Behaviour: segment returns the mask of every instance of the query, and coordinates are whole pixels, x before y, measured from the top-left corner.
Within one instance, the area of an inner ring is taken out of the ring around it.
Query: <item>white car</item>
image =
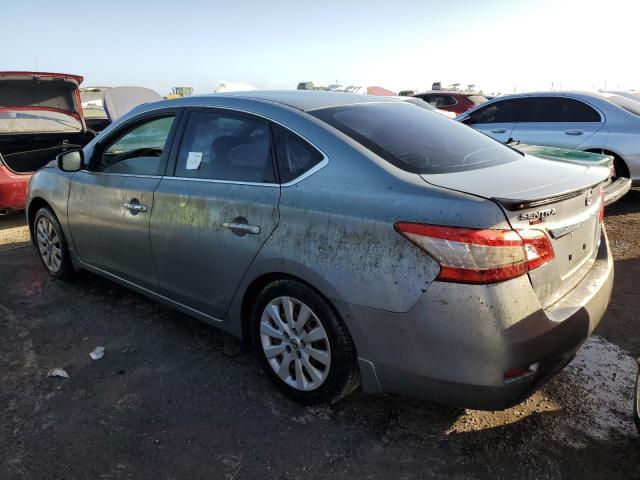
[[[640,101],[619,95],[608,93],[568,92],[538,92],[532,93],[503,96],[482,104],[460,115],[456,119],[506,144],[510,139],[533,145],[541,145],[607,154],[614,157],[614,166],[618,176],[631,178],[634,185],[640,185]]]

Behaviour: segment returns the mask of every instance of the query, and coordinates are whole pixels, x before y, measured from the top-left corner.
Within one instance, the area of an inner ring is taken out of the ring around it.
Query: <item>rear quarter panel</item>
[[[439,272],[439,266],[433,259],[395,231],[393,226],[396,221],[409,221],[483,228],[506,227],[506,219],[497,205],[490,201],[428,185],[417,175],[406,173],[392,166],[355,144],[346,141],[323,147],[330,163],[323,169],[297,184],[281,188],[280,223],[256,258],[244,282],[244,289],[254,278],[267,273],[278,272],[296,276],[309,283],[332,300],[394,312],[407,312],[418,300]]]

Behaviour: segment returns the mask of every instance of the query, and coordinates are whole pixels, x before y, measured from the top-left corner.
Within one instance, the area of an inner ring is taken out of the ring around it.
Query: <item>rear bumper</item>
[[[630,189],[632,185],[632,180],[628,178],[621,177],[607,185],[604,189],[604,199],[605,207],[615,202],[624,196]]]
[[[369,392],[386,392],[426,399],[455,406],[490,410],[506,408],[522,401],[563,368],[572,358],[602,318],[610,298],[613,282],[613,264],[604,230],[603,237],[595,264],[582,281],[563,298],[547,309],[542,309],[527,276],[492,285],[465,285],[434,282],[414,308],[402,315],[349,306],[346,319],[359,352],[363,388]],[[515,368],[524,368],[535,365],[531,373],[517,379],[505,381],[504,373]]]
[[[27,188],[31,174],[16,174],[3,165],[0,165],[0,210],[7,210],[11,211],[22,210],[25,208]]]

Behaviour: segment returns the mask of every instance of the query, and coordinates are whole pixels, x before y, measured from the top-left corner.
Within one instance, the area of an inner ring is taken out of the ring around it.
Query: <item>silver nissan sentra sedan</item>
[[[459,406],[487,409],[505,408],[522,400],[567,364],[603,316],[612,291],[613,265],[603,224],[602,185],[610,175],[608,169],[557,162],[524,155],[464,125],[405,102],[343,93],[293,91],[214,95],[159,102],[136,108],[81,150],[67,152],[33,176],[29,188],[27,215],[32,237],[46,269],[55,277],[66,278],[79,268],[97,273],[229,332],[255,348],[268,377],[287,395],[306,404],[334,402],[361,385],[365,392],[402,394]]]

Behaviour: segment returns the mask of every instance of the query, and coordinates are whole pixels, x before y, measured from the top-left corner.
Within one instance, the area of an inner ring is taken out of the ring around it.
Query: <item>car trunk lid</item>
[[[481,169],[445,174],[421,175],[423,179],[434,185],[472,194],[495,201],[503,210],[512,228],[517,229],[537,229],[545,231],[551,240],[555,257],[552,261],[529,272],[531,283],[543,307],[550,306],[572,289],[584,276],[593,264],[599,245],[601,230],[599,219],[601,187],[610,175],[606,167],[592,167],[543,159],[526,155],[519,161]]]
[[[10,135],[37,133],[77,132],[85,130],[78,87],[83,80],[80,76],[56,73],[30,72],[0,72],[0,134],[12,134]]]

